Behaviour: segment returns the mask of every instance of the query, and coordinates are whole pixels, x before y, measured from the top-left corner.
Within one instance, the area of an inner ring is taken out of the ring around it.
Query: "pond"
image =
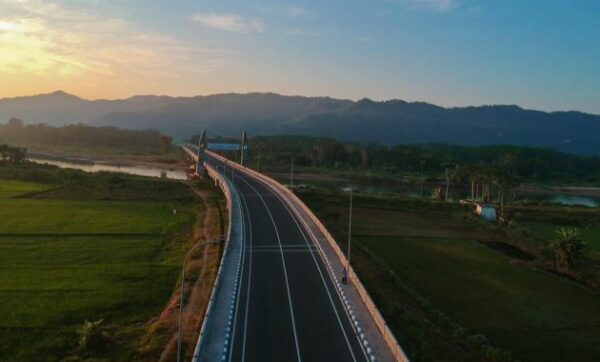
[[[162,172],[166,173],[166,178],[177,180],[186,180],[187,178],[186,172],[181,170],[171,170],[163,168],[155,167],[129,166],[119,166],[97,163],[84,163],[73,161],[57,160],[53,160],[34,158],[29,158],[29,160],[36,163],[54,165],[63,168],[79,169],[88,172],[102,172],[100,171],[123,173],[134,175],[152,177],[161,177]]]
[[[576,196],[559,195],[551,198],[549,201],[553,203],[570,206],[580,206],[595,207],[600,205],[600,201],[596,199],[588,197]]]

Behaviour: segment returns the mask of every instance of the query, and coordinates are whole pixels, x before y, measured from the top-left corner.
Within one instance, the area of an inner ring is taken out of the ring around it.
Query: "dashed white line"
[[[271,212],[264,199],[253,186],[242,177],[238,177],[243,181],[256,193],[259,195],[262,202],[265,207],[274,227],[275,232],[280,246],[280,253],[284,271],[284,275],[286,286],[288,301],[290,308],[290,313],[295,341],[296,345],[296,349],[298,361],[301,361],[301,358],[297,333],[295,323],[293,306],[291,298],[291,294],[290,290],[289,283],[283,250],[279,233],[274,219]]]
[[[241,361],[245,361],[245,355],[246,341],[248,321],[248,315],[250,296],[251,287],[252,265],[252,253],[250,253],[248,266],[249,266],[247,287],[246,304],[245,309],[244,330],[243,337],[242,354]],[[252,224],[249,210],[245,200],[242,196],[241,199],[244,205],[249,222],[249,235],[250,247],[252,247]]]
[[[312,257],[328,295],[332,308],[334,311],[343,334],[350,352],[354,361],[356,361],[356,356],[355,356],[346,332],[336,307],[329,287],[325,279],[322,271],[314,254],[311,253]],[[302,228],[299,224],[296,217],[292,212],[286,202],[275,192],[275,194],[279,200],[283,205],[290,215],[294,221],[299,230],[302,235],[307,246],[311,248],[311,244],[308,241],[306,234]],[[363,349],[363,353],[365,353],[365,358],[369,359],[364,350]],[[359,345],[361,345],[360,340],[359,341]]]

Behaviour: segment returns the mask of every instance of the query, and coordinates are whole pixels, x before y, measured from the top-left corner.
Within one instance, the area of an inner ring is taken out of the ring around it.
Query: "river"
[[[84,163],[72,162],[61,160],[53,160],[34,158],[30,158],[28,160],[36,163],[54,165],[63,168],[79,169],[88,172],[112,172],[151,177],[161,177],[163,172],[166,174],[166,178],[177,180],[186,180],[187,178],[186,172],[181,170],[172,170],[164,168],[136,166],[120,166],[97,163]]]

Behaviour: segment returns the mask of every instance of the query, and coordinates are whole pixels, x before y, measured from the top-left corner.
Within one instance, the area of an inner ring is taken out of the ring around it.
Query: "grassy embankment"
[[[579,231],[581,236],[587,243],[589,250],[589,257],[596,262],[600,262],[600,207],[593,208],[589,207],[565,206],[529,203],[527,204],[517,204],[511,207],[510,216],[522,227],[525,232],[531,236],[531,243],[538,246],[546,241],[556,237],[556,231],[564,227],[571,228],[575,228]]]
[[[44,360],[90,357],[113,360],[129,360],[135,358],[156,360],[156,354],[148,356],[164,346],[175,326],[173,310],[167,312],[170,297],[176,291],[182,258],[186,250],[197,241],[197,233],[207,207],[186,185],[175,182],[109,174],[91,175],[72,170],[60,170],[50,167],[28,165],[14,166],[3,165],[0,171],[0,360],[38,360],[42,355]],[[102,320],[101,342],[82,350],[78,331],[86,320],[93,321]],[[203,183],[197,188],[211,190],[209,183]],[[199,269],[198,262],[192,261],[193,269]],[[214,264],[206,273],[214,275]],[[212,253],[218,256],[218,247]]]
[[[360,276],[401,343],[413,360],[460,360],[517,359],[525,361],[597,360],[600,356],[600,294],[562,277],[540,270],[535,262],[519,259],[520,253],[505,247],[503,253],[489,247],[490,242],[499,241],[495,234],[467,211],[456,205],[395,198],[362,195],[355,198],[353,259]],[[299,194],[325,223],[339,242],[347,239],[347,195],[316,191],[304,191]],[[597,232],[584,233],[591,245],[598,245]]]

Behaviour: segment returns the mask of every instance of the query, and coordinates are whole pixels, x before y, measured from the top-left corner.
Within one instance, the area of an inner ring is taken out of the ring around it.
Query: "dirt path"
[[[190,257],[186,269],[185,299],[183,335],[183,348],[188,359],[192,355],[213,285],[218,269],[221,252],[221,245],[212,244],[198,250]],[[151,323],[148,334],[145,339],[148,348],[144,348],[144,340],[142,346],[144,360],[175,361],[177,354],[180,287],[173,292],[167,305],[159,317]],[[191,187],[194,193],[198,195],[204,205],[203,211],[197,216],[202,220],[197,220],[186,243],[189,249],[198,243],[219,238],[221,234],[222,217],[222,206],[213,189]]]

